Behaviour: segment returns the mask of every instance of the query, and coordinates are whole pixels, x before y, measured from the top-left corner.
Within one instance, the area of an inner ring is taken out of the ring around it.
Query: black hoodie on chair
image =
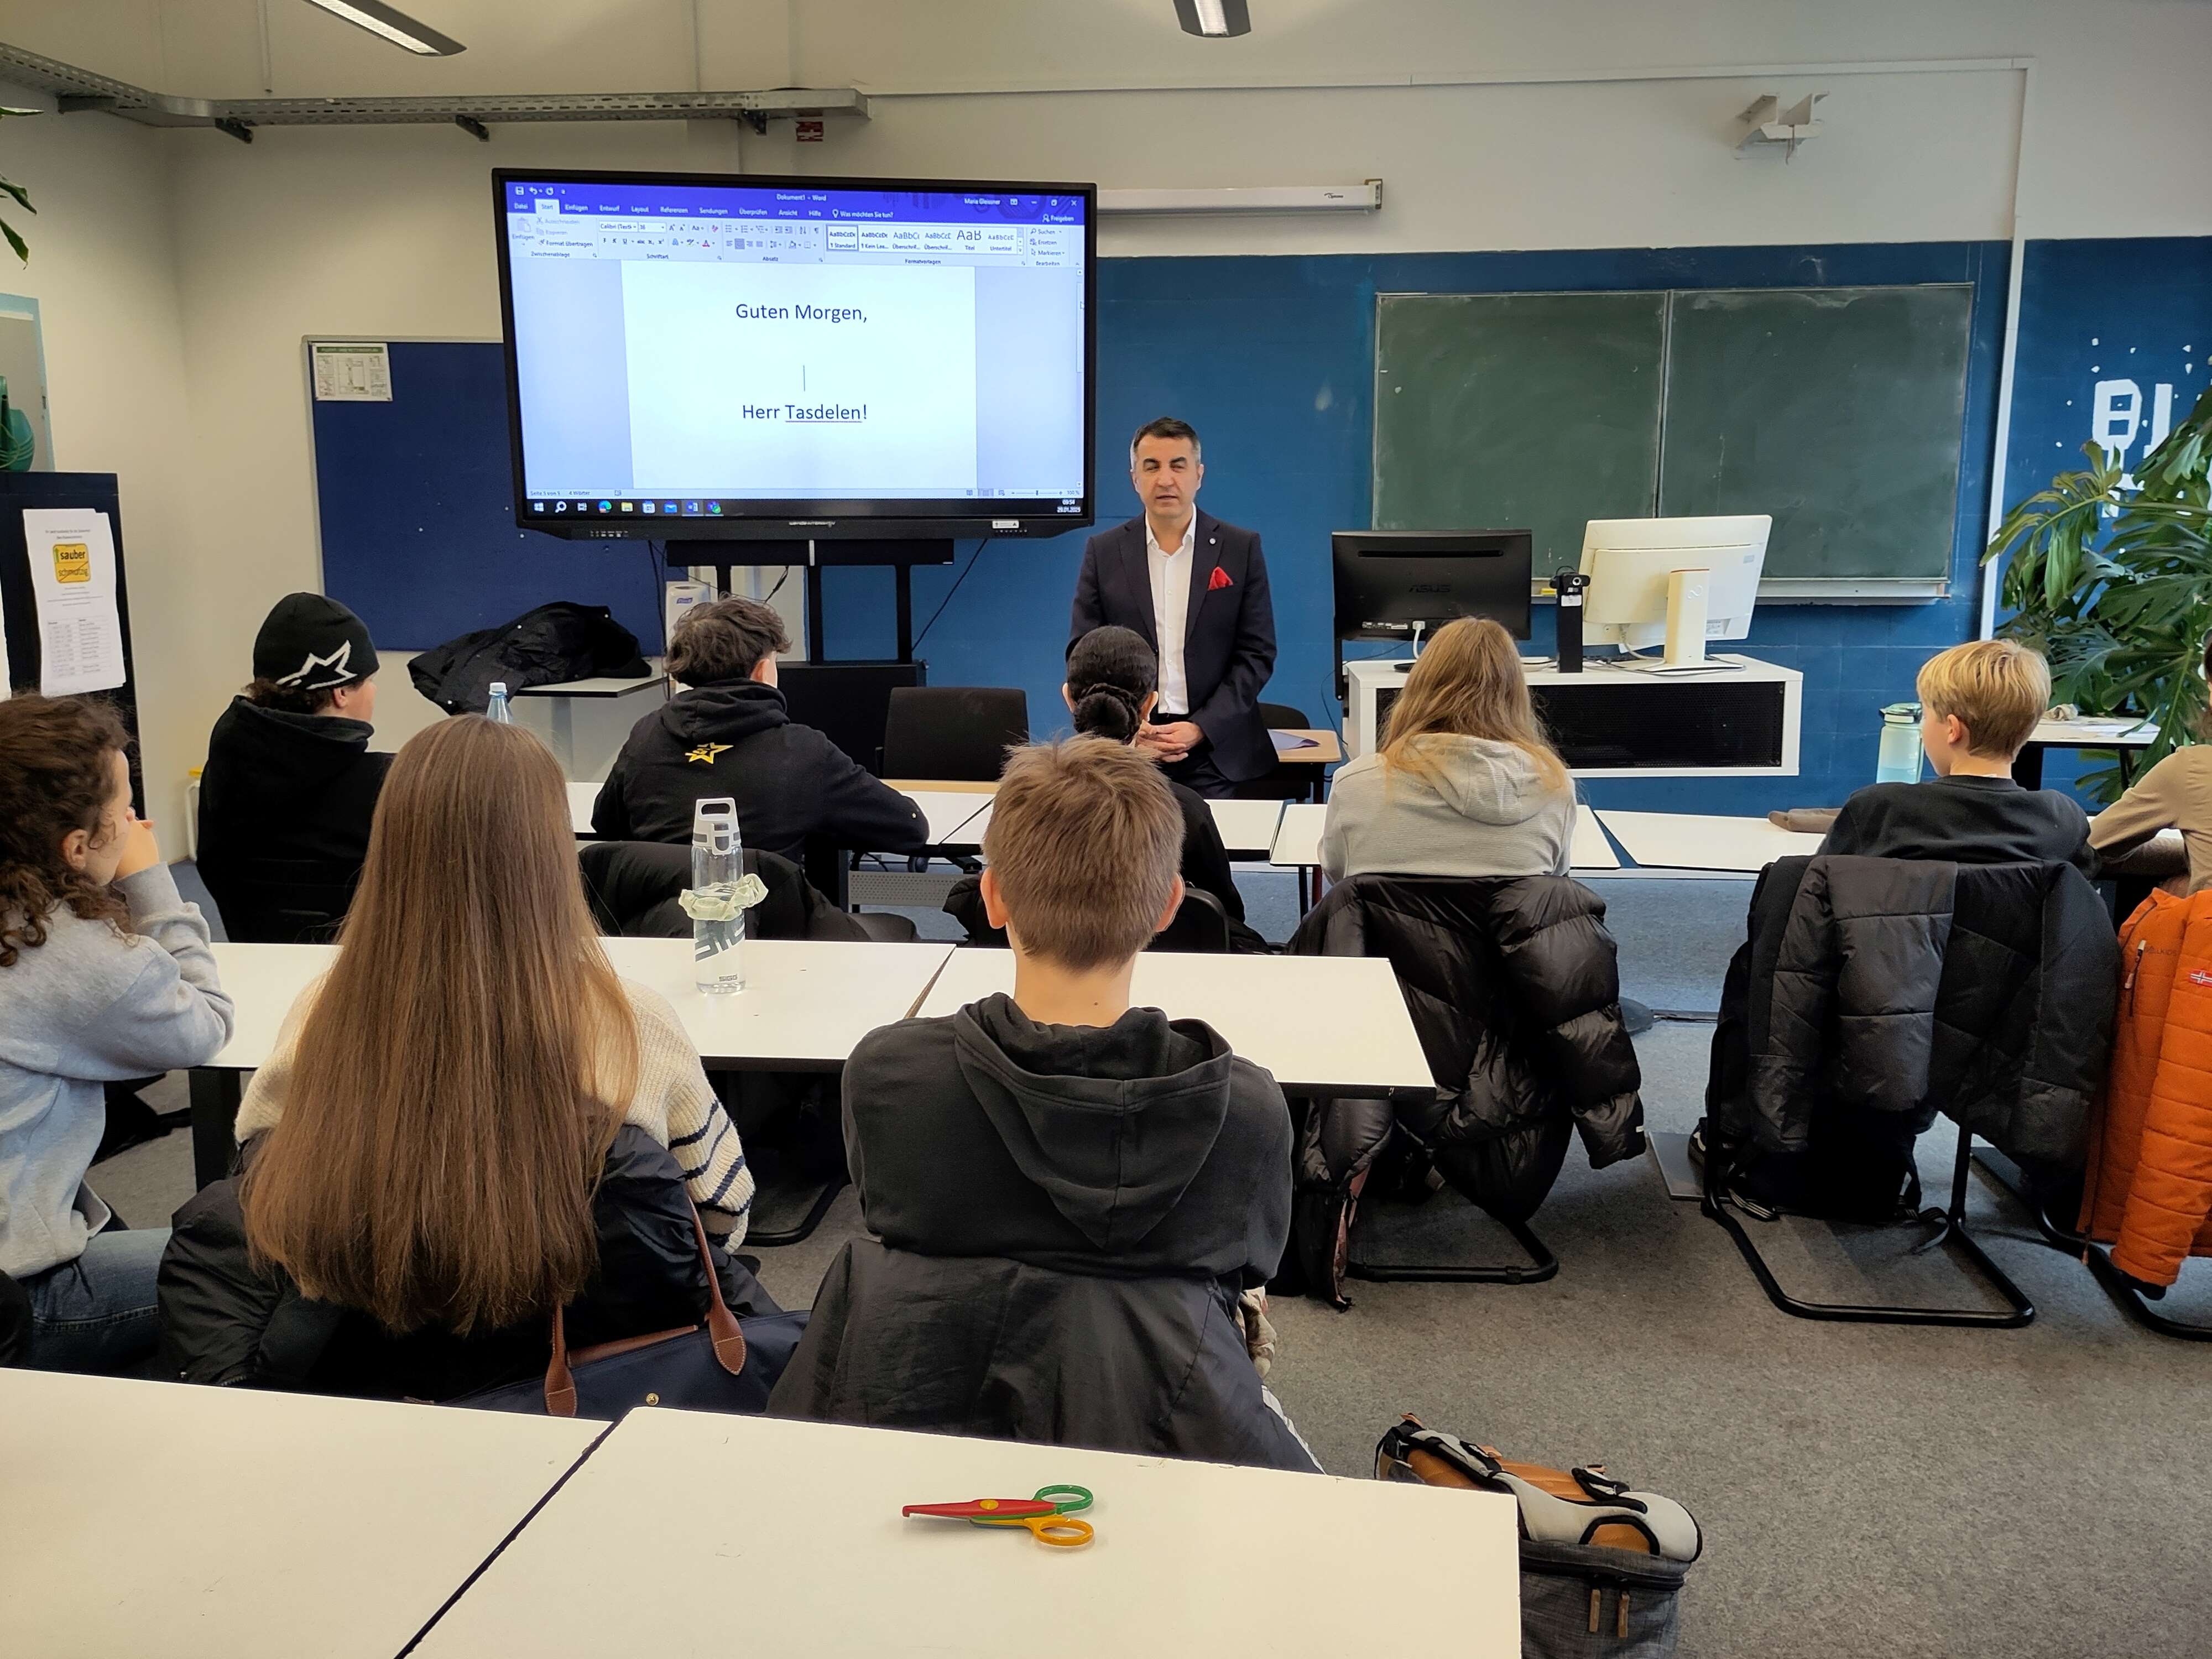
[[[689,690],[636,722],[597,799],[592,815],[593,833],[607,840],[689,842],[695,802],[701,798],[733,797],[744,846],[799,861],[808,836],[824,836],[846,849],[895,854],[917,852],[927,842],[927,820],[916,805],[868,774],[820,732],[790,720],[780,690],[749,679]]]
[[[392,755],[368,750],[372,727],[366,722],[338,715],[298,714],[264,708],[240,696],[234,699],[212,730],[201,781],[195,858],[231,941],[260,943],[327,942],[349,908],[368,846],[373,815]]]
[[[848,1161],[871,1238],[848,1244],[819,1291],[808,1333],[770,1402],[775,1414],[1310,1470],[1313,1461],[1263,1397],[1236,1311],[1237,1292],[1273,1275],[1288,1240],[1291,1130],[1283,1096],[1266,1071],[1234,1055],[1211,1027],[1139,1007],[1103,1028],[1038,1024],[1002,994],[937,1018],[903,1021],[863,1039],[843,1074]]]

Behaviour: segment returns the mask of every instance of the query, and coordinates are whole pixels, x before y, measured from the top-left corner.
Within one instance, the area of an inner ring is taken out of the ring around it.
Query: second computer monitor
[[[1629,650],[1662,644],[1668,633],[1669,575],[1679,570],[1699,569],[1709,572],[1700,639],[1737,640],[1746,637],[1752,619],[1772,520],[1769,514],[1589,521],[1579,568],[1589,580],[1584,614],[1585,638],[1591,643],[1614,642]]]
[[[1337,532],[1332,535],[1335,629],[1338,638],[1409,638],[1418,624],[1425,635],[1443,623],[1466,616],[1497,620],[1517,640],[1528,640],[1531,629],[1532,532],[1522,530]]]

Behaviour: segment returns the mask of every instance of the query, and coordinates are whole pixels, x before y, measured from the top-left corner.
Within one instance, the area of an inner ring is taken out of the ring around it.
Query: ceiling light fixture
[[[380,0],[308,0],[310,3],[417,55],[451,56],[465,51],[464,46]]]
[[[1187,33],[1205,38],[1224,38],[1245,34],[1251,30],[1247,0],[1176,0],[1176,9],[1181,27]]]

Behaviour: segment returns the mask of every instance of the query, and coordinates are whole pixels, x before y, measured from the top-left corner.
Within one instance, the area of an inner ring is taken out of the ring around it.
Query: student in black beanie
[[[231,939],[252,942],[313,942],[331,939],[349,905],[365,854],[374,808],[392,756],[369,750],[379,659],[363,623],[345,606],[322,595],[296,592],[278,602],[254,641],[252,682],[214,726],[201,783],[197,861]]]

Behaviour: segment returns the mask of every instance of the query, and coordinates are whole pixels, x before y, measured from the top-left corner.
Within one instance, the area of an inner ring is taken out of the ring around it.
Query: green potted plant
[[[2212,629],[2212,486],[2208,486],[2208,460],[2212,460],[2212,388],[2208,388],[2188,414],[2130,473],[2118,455],[2093,443],[2082,447],[2088,467],[2060,474],[2007,514],[1984,555],[1985,563],[2008,554],[2000,599],[2011,613],[1999,632],[2038,647],[2051,662],[2054,700],[2074,704],[2085,714],[2137,715],[2156,724],[2158,738],[2136,758],[2137,772],[2195,738],[2208,699],[2202,666],[2206,633]],[[2081,785],[2097,802],[2108,803],[2121,792],[2119,772],[2116,765],[2084,775]]]
[[[3,178],[0,178],[0,192],[24,211],[33,213],[37,212],[24,187]],[[21,261],[27,263],[28,247],[22,236],[4,217],[0,217],[0,234]],[[0,106],[0,118],[39,113],[35,110]]]

